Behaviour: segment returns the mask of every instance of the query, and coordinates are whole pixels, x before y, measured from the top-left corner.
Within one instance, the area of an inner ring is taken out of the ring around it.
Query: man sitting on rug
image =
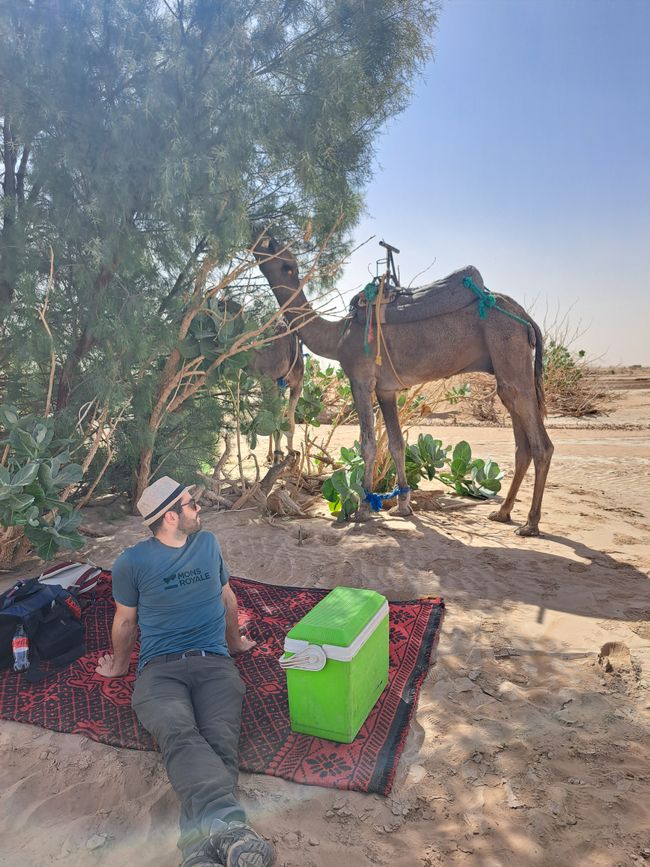
[[[184,855],[183,867],[268,867],[275,859],[274,848],[245,823],[245,814],[234,794],[238,776],[238,744],[244,687],[231,655],[248,651],[255,643],[239,634],[237,601],[228,581],[229,576],[215,535],[200,529],[199,505],[190,495],[192,490],[165,476],[147,488],[136,505],[154,536],[125,550],[113,566],[113,595],[117,606],[112,629],[113,652],[100,657],[96,673],[109,678],[126,675],[139,630],[141,646],[132,705],[142,725],[153,735],[159,746],[169,779],[181,802],[179,847]]]

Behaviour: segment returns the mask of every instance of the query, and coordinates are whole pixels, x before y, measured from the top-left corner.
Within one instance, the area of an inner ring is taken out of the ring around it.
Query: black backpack
[[[33,683],[41,680],[49,674],[77,659],[85,653],[83,627],[80,621],[81,611],[79,604],[73,595],[61,586],[42,584],[37,577],[19,582],[0,595],[0,668],[13,667],[12,641],[17,628],[22,625],[29,642],[29,653],[30,667],[25,673],[26,678]],[[44,673],[40,665],[42,659],[52,663],[53,669]]]

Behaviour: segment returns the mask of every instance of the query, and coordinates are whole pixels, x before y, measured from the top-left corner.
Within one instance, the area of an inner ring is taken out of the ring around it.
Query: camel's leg
[[[281,431],[275,431],[272,436],[271,440],[274,444],[273,457],[272,463],[277,464],[281,462],[284,458],[284,454],[282,448],[281,439],[282,435]]]
[[[532,501],[526,524],[517,529],[516,533],[521,536],[534,536],[539,535],[539,522],[541,515],[541,505],[554,447],[547,433],[538,407],[535,401],[528,418],[523,421],[528,426],[528,436],[531,448],[535,470],[535,477]]]
[[[288,430],[286,435],[287,441],[287,445],[289,454],[294,453],[293,444],[293,440],[296,426],[295,417],[296,407],[302,391],[302,381],[299,385],[290,387],[289,398],[287,413]]]
[[[405,467],[405,443],[401,428],[397,406],[396,392],[390,392],[382,394],[377,393],[377,398],[384,420],[388,436],[389,449],[394,461],[397,473],[398,486],[404,490],[408,485]],[[405,494],[398,494],[398,505],[389,511],[393,515],[407,516],[413,513],[410,503],[410,491]]]
[[[490,520],[506,523],[510,522],[512,509],[518,492],[532,459],[532,454],[525,429],[521,422],[512,409],[506,405],[511,417],[515,439],[515,471],[506,497],[499,509],[488,516]]]
[[[517,534],[523,536],[539,536],[539,522],[541,514],[541,504],[554,447],[545,429],[534,389],[525,389],[515,386],[505,386],[498,382],[497,389],[500,397],[510,412],[513,420],[517,450],[519,451],[521,439],[515,419],[522,428],[528,443],[528,448],[533,460],[535,471],[535,479],[531,507],[525,524],[517,529]],[[524,450],[520,466],[516,457],[515,475],[504,505],[500,511],[505,512],[507,504],[511,507],[526,470],[522,470],[526,451]]]
[[[270,435],[268,445],[267,458],[266,463],[270,465],[273,464],[274,440],[274,435]]]
[[[355,407],[359,418],[361,435],[361,449],[364,462],[364,479],[363,484],[366,491],[371,491],[374,465],[376,454],[376,442],[374,430],[374,417],[372,403],[371,390],[366,383],[354,383],[351,379],[351,386]],[[364,499],[355,514],[355,521],[364,521],[369,519],[372,514],[371,505]]]

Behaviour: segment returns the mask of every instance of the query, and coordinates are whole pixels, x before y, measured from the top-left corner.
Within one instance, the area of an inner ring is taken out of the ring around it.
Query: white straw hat
[[[159,479],[145,489],[137,504],[137,508],[144,520],[144,524],[148,526],[154,522],[181,498],[185,492],[191,492],[195,486],[182,486],[170,477],[166,476]]]

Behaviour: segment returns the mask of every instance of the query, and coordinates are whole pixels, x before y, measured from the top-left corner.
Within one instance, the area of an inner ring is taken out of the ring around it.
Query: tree
[[[53,350],[56,358],[55,413],[71,430],[89,400],[116,413],[139,414],[134,427],[145,451],[153,449],[163,416],[181,405],[159,399],[182,368],[183,323],[198,316],[238,256],[251,245],[251,226],[275,224],[289,236],[310,220],[316,243],[329,235],[331,256],[339,255],[360,208],[376,136],[385,121],[406,106],[411,80],[428,54],[436,6],[427,0],[380,0],[376,2],[281,0],[64,0],[3,1],[0,6],[0,111],[3,181],[0,238],[0,318],[4,351],[0,384],[11,403],[42,411]],[[55,267],[47,314],[51,339],[38,316],[48,281],[51,246]],[[185,396],[189,402],[204,395],[205,382]],[[140,457],[140,480],[151,471]]]

